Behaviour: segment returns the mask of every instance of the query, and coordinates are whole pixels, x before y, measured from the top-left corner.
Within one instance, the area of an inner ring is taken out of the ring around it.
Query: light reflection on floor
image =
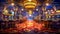
[[[36,29],[41,30],[44,28],[44,24],[42,23],[36,23],[36,22],[32,20],[28,20],[20,24],[16,24],[17,29],[20,30],[24,29],[25,32],[26,30],[29,31]]]

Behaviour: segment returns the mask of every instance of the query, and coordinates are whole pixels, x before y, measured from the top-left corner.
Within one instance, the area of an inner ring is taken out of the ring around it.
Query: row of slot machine
[[[0,7],[0,9],[3,9],[1,10],[0,11],[0,15],[1,13],[0,17],[1,19],[0,20],[6,20],[4,21],[9,20],[17,20],[28,19],[32,19],[39,15],[39,13],[38,9],[36,10],[38,11],[34,10],[30,13],[32,13],[32,15],[29,15],[29,12],[23,8],[16,6],[6,5],[8,6]],[[40,11],[40,13],[41,13],[41,12]]]
[[[47,9],[43,11],[42,7],[38,8],[34,8],[36,9],[32,10],[32,13],[31,11],[32,15],[29,15],[29,13],[26,9],[21,6],[17,7],[19,6],[5,5],[7,6],[2,7],[4,8],[0,7],[1,10],[0,11],[1,16],[0,14],[0,18],[2,18],[0,20],[16,20],[29,19],[34,19],[39,20],[43,20],[48,19],[46,20],[51,19],[52,19],[53,16],[54,18],[55,12],[56,14],[55,8],[51,9]]]

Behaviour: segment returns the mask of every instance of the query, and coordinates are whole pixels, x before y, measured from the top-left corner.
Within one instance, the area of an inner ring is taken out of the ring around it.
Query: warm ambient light
[[[30,11],[29,9],[29,15],[33,14],[32,13],[31,9]]]
[[[50,3],[46,3],[46,6],[50,5],[48,4]]]
[[[33,0],[29,0],[27,1],[31,1]]]
[[[46,15],[48,12],[45,12]]]
[[[22,30],[23,29],[25,31],[30,31],[35,29],[35,28],[39,30],[43,30],[41,29],[44,28],[45,25],[42,23],[39,24],[32,20],[28,20],[20,24],[16,24],[16,26],[18,30]]]
[[[54,12],[51,13],[54,14]]]
[[[60,10],[55,11],[60,13]]]
[[[24,4],[25,8],[35,8],[36,4],[37,3],[31,2],[27,2],[25,3]]]
[[[8,15],[8,10],[4,10],[3,14],[6,15]]]
[[[11,3],[12,6],[14,6],[14,3]]]
[[[27,27],[29,27],[33,26],[33,24],[30,20],[29,22],[28,20]]]
[[[31,0],[28,0],[24,1],[24,7],[27,9],[32,9],[36,7],[36,3],[38,2],[35,2],[36,0],[35,1]]]

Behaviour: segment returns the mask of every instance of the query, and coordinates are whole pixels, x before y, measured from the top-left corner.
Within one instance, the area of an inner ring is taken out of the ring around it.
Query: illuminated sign
[[[60,10],[55,11],[58,12],[60,12]]]

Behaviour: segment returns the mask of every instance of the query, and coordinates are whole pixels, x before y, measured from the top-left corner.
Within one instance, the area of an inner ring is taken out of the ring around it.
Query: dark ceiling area
[[[60,6],[60,0],[51,0],[53,1],[52,4],[54,4],[56,6]],[[6,3],[8,1],[6,0],[0,0],[0,5],[2,5],[2,3]],[[46,0],[37,0],[38,2],[42,3]],[[13,0],[16,2],[20,2],[24,0],[22,0]]]
[[[53,3],[60,3],[60,0],[53,0]],[[7,2],[7,0],[0,0],[0,2]],[[15,0],[13,1],[18,2],[22,1],[24,0]],[[42,2],[46,1],[44,0],[38,0],[36,1]]]

